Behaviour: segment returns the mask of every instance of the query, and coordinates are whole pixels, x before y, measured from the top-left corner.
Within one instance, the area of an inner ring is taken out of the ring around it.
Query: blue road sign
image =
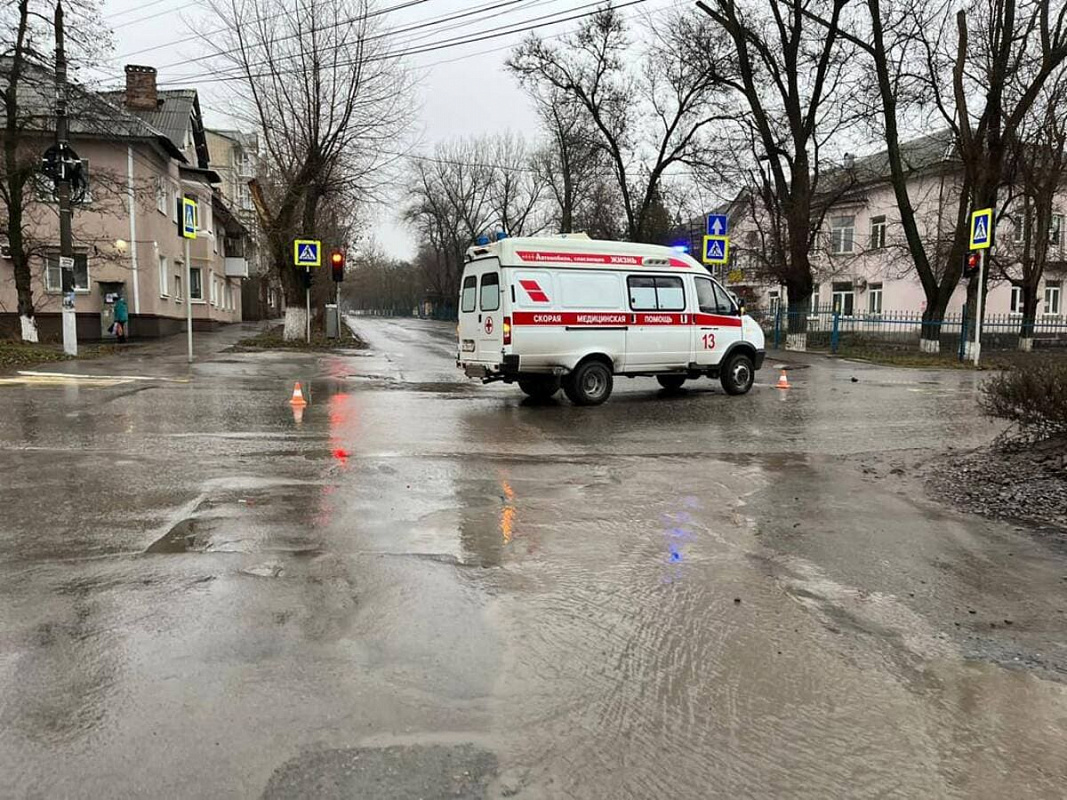
[[[706,234],[709,236],[726,236],[728,233],[728,217],[724,214],[708,214],[706,222]]]
[[[182,237],[190,239],[196,239],[198,227],[198,205],[196,201],[187,197],[182,197]]]
[[[723,265],[728,263],[729,255],[729,237],[723,236],[705,236],[703,244],[703,263],[710,265]]]
[[[302,240],[298,239],[294,241],[294,265],[298,267],[316,267],[321,265],[321,241],[317,240]]]
[[[973,211],[971,221],[970,244],[970,250],[986,249],[991,247],[993,236],[993,208]]]

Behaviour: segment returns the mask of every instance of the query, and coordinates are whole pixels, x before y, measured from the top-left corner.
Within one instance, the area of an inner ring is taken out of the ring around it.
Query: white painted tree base
[[[788,351],[806,352],[806,333],[800,333],[798,334],[787,334],[786,341],[786,345],[785,349]]]
[[[963,357],[965,361],[973,360],[974,354],[974,341],[970,339],[964,342],[963,353]]]
[[[301,340],[305,339],[306,335],[307,314],[305,307],[292,306],[288,306],[285,311],[283,339],[287,341]]]
[[[1031,352],[1033,345],[1033,338],[1025,338],[1021,337],[1018,341],[1018,350],[1025,352]]]
[[[940,354],[940,341],[936,339],[926,339],[920,338],[920,351],[924,353],[933,354]]]
[[[21,331],[21,337],[22,341],[36,343],[39,341],[37,325],[35,317],[29,317],[24,315],[20,315]]]

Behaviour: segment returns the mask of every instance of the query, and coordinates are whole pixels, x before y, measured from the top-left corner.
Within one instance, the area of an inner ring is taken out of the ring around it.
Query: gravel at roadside
[[[929,492],[937,498],[951,503],[964,511],[994,518],[1022,521],[1038,525],[1067,544],[1067,441],[1061,439],[1030,445],[992,446],[968,453],[954,453],[930,463],[926,472],[926,485]]]

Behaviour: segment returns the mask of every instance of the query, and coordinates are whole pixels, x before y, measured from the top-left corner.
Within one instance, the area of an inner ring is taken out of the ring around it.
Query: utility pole
[[[55,27],[56,115],[56,147],[58,160],[55,183],[59,206],[60,238],[60,263],[62,298],[62,326],[64,353],[73,356],[78,355],[74,287],[74,255],[72,230],[71,173],[73,168],[69,140],[69,129],[67,105],[67,65],[64,46],[63,12],[60,0],[56,6],[54,21]]]

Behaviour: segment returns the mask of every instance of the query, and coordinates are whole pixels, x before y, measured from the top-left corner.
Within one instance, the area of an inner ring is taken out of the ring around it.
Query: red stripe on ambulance
[[[519,283],[533,302],[544,303],[548,303],[549,299],[536,280],[522,279]]]
[[[591,326],[627,326],[631,325],[656,326],[700,325],[704,326],[741,327],[742,319],[735,317],[704,314],[630,313],[608,312],[528,312],[516,311],[513,315],[513,325],[518,326],[566,326],[570,327]]]

